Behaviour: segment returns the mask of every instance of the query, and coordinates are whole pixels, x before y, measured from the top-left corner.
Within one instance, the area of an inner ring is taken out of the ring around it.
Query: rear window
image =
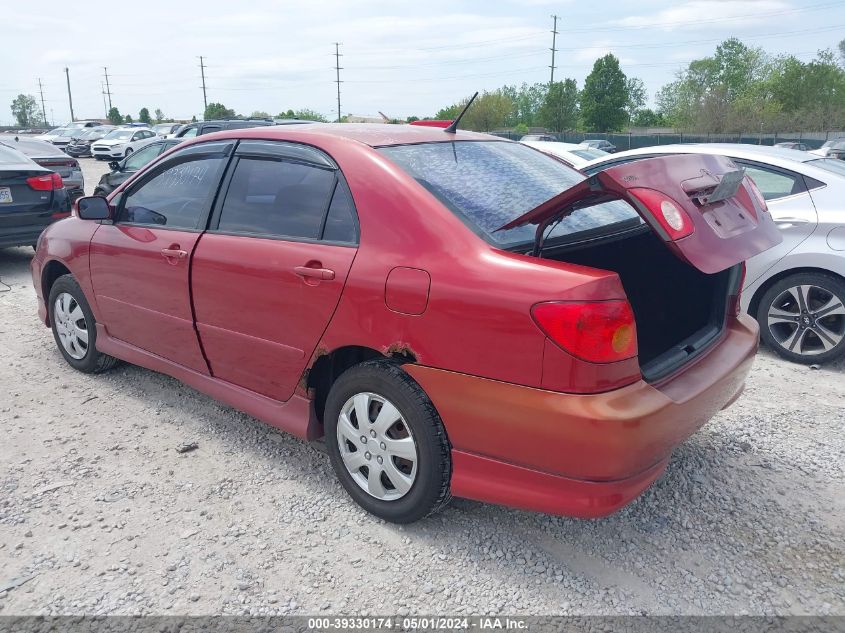
[[[11,149],[4,146],[0,146],[0,164],[13,164],[18,163],[25,162],[25,158],[24,158],[16,151]]]
[[[533,242],[536,227],[530,225],[503,231],[495,231],[499,227],[520,216],[583,180],[585,176],[550,157],[518,143],[491,141],[459,141],[383,147],[378,150],[403,169],[478,234],[496,245],[507,247]],[[571,236],[621,222],[638,221],[640,216],[625,202],[612,202],[578,210],[558,223],[549,234],[549,238]]]
[[[845,161],[838,159],[818,159],[816,160],[807,161],[806,164],[823,169],[827,171],[838,175],[845,176]]]

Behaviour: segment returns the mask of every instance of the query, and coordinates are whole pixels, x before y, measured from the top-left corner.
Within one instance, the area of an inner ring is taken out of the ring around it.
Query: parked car
[[[83,132],[81,131],[94,128],[66,128],[54,136],[50,142],[55,146],[63,150],[70,144],[75,137],[79,136]]]
[[[186,124],[184,125],[174,133],[174,138],[186,139],[224,130],[229,130],[276,125],[272,120],[258,119],[236,119],[234,120],[222,120],[202,121]]]
[[[558,142],[558,138],[552,135],[542,134],[529,134],[521,137],[520,142],[524,143],[529,141],[536,142]]]
[[[18,151],[41,166],[59,174],[71,200],[74,200],[84,195],[84,177],[82,169],[78,161],[68,156],[53,144],[28,138],[11,137],[7,138],[0,136],[0,144]]]
[[[152,129],[157,134],[165,137],[175,133],[183,124],[177,123],[161,123],[153,126]]]
[[[44,228],[59,219],[70,215],[70,199],[59,174],[38,164],[18,150],[0,143],[0,247],[35,245],[39,236]]]
[[[113,126],[98,126],[100,127],[88,128],[78,131],[64,150],[68,155],[76,157],[91,156],[91,146],[94,142],[106,137],[104,136],[116,128]]]
[[[94,195],[107,195],[145,165],[163,153],[181,142],[181,139],[161,139],[147,144],[119,162],[115,161],[110,163],[111,172],[103,175],[94,190]]]
[[[67,124],[63,127],[67,129],[81,129],[98,127],[104,124],[100,121],[92,120],[81,120],[79,121],[74,121]]]
[[[152,130],[121,127],[111,131],[102,138],[91,145],[91,153],[93,157],[99,160],[114,158],[123,158],[130,155],[134,151],[158,137]]]
[[[805,144],[800,142],[780,142],[775,144],[774,143],[774,147],[797,150],[800,151],[809,151],[809,147]]]
[[[576,144],[557,142],[531,141],[526,141],[522,140],[520,142],[533,148],[550,155],[560,160],[571,167],[578,169],[592,160],[598,159],[610,155],[606,152]]]
[[[845,138],[840,138],[826,141],[822,146],[822,147],[816,150],[812,150],[810,153],[823,157],[827,157],[841,159],[845,158]]]
[[[603,151],[607,153],[615,153],[617,150],[616,146],[606,140],[600,139],[595,139],[593,140],[586,140],[582,141],[581,145],[589,148],[596,149]]]
[[[828,362],[845,355],[845,218],[842,201],[845,197],[845,163],[795,150],[736,144],[702,144],[698,145],[669,145],[626,151],[588,165],[582,169],[589,174],[636,160],[661,156],[691,154],[716,154],[731,157],[757,184],[784,239],[780,245],[749,260],[742,297],[742,309],[760,322],[762,340],[778,354],[792,361],[809,364]]]
[[[37,135],[32,137],[34,140],[38,140],[48,142],[52,142],[54,138],[59,136],[66,131],[73,128],[56,128],[44,134]]]
[[[301,438],[325,437],[332,464],[344,488],[358,504],[379,517],[399,523],[419,519],[442,507],[452,495],[547,512],[587,517],[610,514],[641,494],[665,469],[673,448],[738,397],[757,348],[758,325],[737,310],[744,261],[782,239],[752,183],[725,158],[709,156],[659,158],[605,171],[593,180],[538,151],[497,137],[418,126],[318,124],[237,130],[184,142],[135,174],[109,196],[81,198],[75,216],[46,230],[31,266],[41,320],[52,328],[60,354],[81,372],[102,372],[120,359],[160,371]],[[732,229],[726,232],[710,221],[714,215]]]

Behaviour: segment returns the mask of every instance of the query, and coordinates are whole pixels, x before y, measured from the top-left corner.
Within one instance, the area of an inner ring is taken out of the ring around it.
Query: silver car
[[[705,153],[730,157],[754,180],[766,201],[772,216],[781,229],[784,239],[781,244],[749,260],[742,297],[742,308],[759,321],[762,340],[778,354],[792,361],[810,364],[831,361],[845,354],[845,161],[821,157],[805,152],[787,149],[735,144],[701,144],[697,145],[671,145],[630,150],[590,162],[580,170],[590,174],[633,160],[670,154]]]

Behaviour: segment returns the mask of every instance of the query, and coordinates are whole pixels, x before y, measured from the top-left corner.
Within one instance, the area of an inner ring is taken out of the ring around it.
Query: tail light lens
[[[660,192],[652,189],[634,188],[627,192],[645,207],[649,213],[659,224],[672,241],[686,237],[694,232],[694,226],[692,220],[680,204],[671,198]]]
[[[56,189],[61,189],[63,186],[63,182],[61,177],[57,172],[40,176],[34,176],[27,179],[26,182],[32,189],[40,191],[50,191]]]
[[[765,212],[768,211],[767,204],[765,199],[762,193],[754,182],[751,178],[746,176],[745,182],[757,201],[759,205],[761,210]]]
[[[633,312],[629,303],[621,300],[594,302],[547,302],[536,304],[532,309],[532,316],[539,327],[550,339],[570,354],[588,362],[605,363],[620,361],[637,355],[637,345],[636,330]]]

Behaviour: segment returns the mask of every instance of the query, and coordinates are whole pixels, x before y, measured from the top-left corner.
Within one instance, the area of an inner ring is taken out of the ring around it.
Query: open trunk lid
[[[579,209],[618,199],[628,202],[669,248],[694,267],[705,273],[715,273],[731,267],[780,243],[782,238],[753,182],[728,157],[692,154],[640,160],[613,167],[590,177],[499,228],[505,230],[529,224],[538,224],[535,240],[535,255],[540,253],[546,227]]]

